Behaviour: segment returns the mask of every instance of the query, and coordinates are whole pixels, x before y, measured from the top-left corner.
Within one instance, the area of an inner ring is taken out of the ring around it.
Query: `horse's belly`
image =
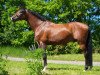
[[[63,33],[59,33],[54,35],[52,33],[52,36],[48,37],[47,43],[50,44],[64,44],[72,40],[72,37],[70,33],[68,32],[61,32]]]

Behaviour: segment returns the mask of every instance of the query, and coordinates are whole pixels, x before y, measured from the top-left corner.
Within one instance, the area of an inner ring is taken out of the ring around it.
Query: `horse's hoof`
[[[89,69],[91,71],[93,66],[90,66]]]
[[[87,71],[88,69],[88,67],[84,67],[86,68],[83,70]]]
[[[49,71],[47,70],[44,71],[43,69],[41,72],[43,75],[49,75]],[[50,73],[50,75],[51,75],[51,74]]]
[[[86,72],[86,70],[83,70],[83,72]]]
[[[47,68],[47,67],[46,65],[42,71],[45,72]]]
[[[83,70],[87,71],[91,71],[92,70],[92,66],[88,67],[84,67],[86,68]]]
[[[45,73],[44,69],[43,71],[42,69],[41,73]]]
[[[42,71],[41,71],[43,75],[45,74],[49,74],[48,69],[47,71],[47,67],[46,65]]]

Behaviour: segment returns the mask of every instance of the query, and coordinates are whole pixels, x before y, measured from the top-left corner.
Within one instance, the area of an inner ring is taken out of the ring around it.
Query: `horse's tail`
[[[87,56],[88,66],[92,67],[93,66],[92,55],[92,41],[91,34],[90,30],[88,30],[88,34],[86,42],[87,52]]]

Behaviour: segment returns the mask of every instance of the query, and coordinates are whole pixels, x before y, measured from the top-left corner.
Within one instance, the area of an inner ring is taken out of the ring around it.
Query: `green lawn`
[[[26,48],[22,47],[12,47],[8,46],[6,47],[0,47],[0,53],[3,53],[1,54],[6,55],[14,57],[19,57],[24,58],[28,56],[31,58],[30,53],[33,54],[31,53],[35,51],[30,51]],[[61,55],[56,55],[48,56],[48,59],[53,60],[67,60],[67,61],[71,60],[75,60],[84,61],[84,55],[82,54],[65,54]],[[94,54],[93,55],[93,61],[100,61],[100,54],[96,54],[98,53]]]
[[[68,61],[73,60],[84,61],[84,55],[82,54],[64,54],[62,55],[56,55],[48,56],[48,59],[53,60],[67,60]],[[100,63],[100,54],[95,53],[97,54],[95,54],[94,52],[93,57],[93,61],[99,61]]]
[[[49,64],[48,67],[48,73],[52,75],[100,75],[100,67],[95,67],[91,70],[93,71],[88,71],[84,72],[83,67],[84,69],[84,66],[74,65],[68,65],[62,64],[64,65],[58,64]]]
[[[27,67],[26,62],[18,62],[12,61],[8,61],[6,64],[6,71],[8,71],[8,74],[11,75],[27,75],[28,74],[28,70]]]
[[[93,71],[88,71],[84,72],[84,70],[83,72],[84,66],[76,65],[60,64],[48,64],[48,68],[46,72],[46,75],[99,75],[100,73],[100,66],[94,66],[92,70]],[[7,70],[9,75],[29,75],[29,70],[26,62],[9,61],[7,61],[5,69]],[[6,55],[14,57],[24,57],[22,58],[29,56],[32,51],[29,51],[28,49],[21,47],[0,47],[0,53],[3,53],[1,54]],[[56,55],[48,56],[48,59],[55,60],[78,60],[83,61],[84,59],[84,58],[83,54],[65,54],[61,55]],[[100,54],[93,54],[93,60],[96,61],[100,61]],[[43,75],[45,75],[44,73]]]
[[[85,71],[83,71],[84,67],[85,66],[73,65],[69,65],[65,64],[67,65],[63,64],[48,64],[48,68],[46,72],[46,75],[100,75],[100,67],[94,66],[92,70],[90,71],[83,72]],[[27,66],[26,62],[22,62],[8,61],[7,63],[6,70],[8,71],[9,75],[28,75],[28,73],[29,75]]]
[[[27,48],[23,47],[15,47],[7,46],[3,46],[1,47],[0,45],[0,53],[4,55],[12,56],[13,57],[23,57],[28,56],[26,55],[30,52]]]

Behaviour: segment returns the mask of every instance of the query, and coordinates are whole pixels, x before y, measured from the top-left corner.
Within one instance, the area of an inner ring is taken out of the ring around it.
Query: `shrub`
[[[8,73],[5,69],[5,68],[7,61],[3,60],[1,56],[1,53],[0,55],[0,75],[8,75]]]
[[[93,47],[93,52],[96,53],[100,53],[100,44],[96,44],[94,43],[92,47]]]
[[[42,58],[43,50],[39,49],[36,50],[30,53],[31,54],[27,57],[31,57],[30,56],[34,58],[32,59],[27,59],[27,61],[29,72],[30,74],[28,75],[42,75],[42,72],[41,72],[43,68],[42,63],[42,59],[41,61]]]
[[[77,42],[73,43],[74,42],[71,42],[66,45],[68,46],[65,46],[65,51],[66,53],[75,54],[80,53],[80,51],[79,46]]]
[[[76,53],[80,53],[79,44],[78,46],[77,42],[73,43],[74,42],[70,42],[66,45],[58,45],[54,46],[50,45],[47,47],[47,51],[48,55],[61,54],[71,53],[70,54]]]

